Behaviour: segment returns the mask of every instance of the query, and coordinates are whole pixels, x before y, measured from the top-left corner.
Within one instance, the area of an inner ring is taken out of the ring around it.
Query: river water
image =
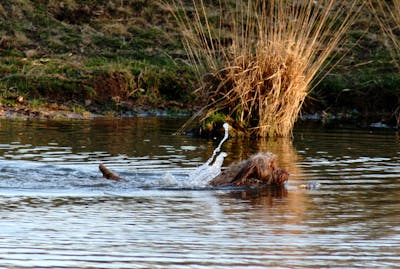
[[[325,129],[313,126],[297,126],[292,139],[256,140],[230,138],[221,148],[228,153],[225,165],[260,151],[271,151],[278,154],[280,166],[288,169],[291,175],[285,188],[254,191],[215,189],[204,188],[189,180],[188,175],[209,158],[221,140],[171,135],[185,119],[153,117],[112,120],[101,119],[86,121],[32,121],[0,120],[0,268],[239,268],[400,268],[400,139],[393,130],[348,129]],[[128,182],[114,182],[103,179],[97,168],[102,162],[126,178]],[[312,189],[302,188],[309,183],[320,186]]]

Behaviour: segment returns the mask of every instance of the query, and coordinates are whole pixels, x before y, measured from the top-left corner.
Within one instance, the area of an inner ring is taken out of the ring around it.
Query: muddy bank
[[[22,106],[18,107],[14,107],[0,106],[0,118],[17,119],[72,119],[70,120],[79,119],[92,119],[96,117],[101,116],[100,115],[87,112],[75,112],[67,110],[57,110],[49,109],[43,110],[33,109],[26,107]]]
[[[185,109],[178,110],[173,107],[167,107],[162,109],[149,107],[147,108],[135,108],[131,110],[120,111],[112,110],[103,110],[99,107],[95,108],[91,107],[91,110],[75,109],[66,105],[47,104],[39,108],[33,108],[28,105],[20,105],[8,106],[0,103],[0,119],[18,119],[22,120],[33,119],[53,119],[72,120],[93,119],[103,117],[107,118],[120,117],[129,117],[166,116],[173,116],[188,117],[193,113],[189,110],[183,110]]]
[[[38,108],[34,108],[28,105],[21,104],[11,106],[0,103],[0,119],[11,119],[20,120],[39,119],[62,120],[89,120],[99,118],[118,118],[141,117],[155,116],[160,117],[172,116],[183,117],[190,117],[194,111],[193,109],[182,109],[178,110],[172,106],[161,108],[148,107],[146,108],[133,108],[129,110],[122,111],[108,110],[102,110],[101,107],[91,107],[91,110],[80,110],[66,105],[48,104],[42,106]],[[331,112],[321,111],[310,113],[302,113],[295,125],[314,124],[320,125],[321,128],[327,127],[360,128],[374,128],[399,130],[399,123],[393,120],[393,116],[389,113],[378,113],[366,115],[362,115],[356,110],[352,110],[347,112]],[[196,128],[188,131],[186,134],[204,136],[209,136],[222,135],[217,131],[222,128],[216,128],[212,134],[202,132]],[[232,135],[239,135],[238,130],[233,130]]]

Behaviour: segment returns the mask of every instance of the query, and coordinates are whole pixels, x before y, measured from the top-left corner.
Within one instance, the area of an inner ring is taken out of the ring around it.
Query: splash
[[[222,144],[228,139],[229,133],[229,125],[228,123],[224,123],[223,127],[225,131],[223,139],[220,142],[217,148],[214,150],[212,155],[205,164],[201,165],[203,166],[207,166],[210,165],[210,164],[214,158],[216,154],[220,151]]]
[[[206,187],[211,180],[220,174],[224,159],[228,153],[224,152],[219,153],[224,142],[228,139],[229,133],[229,124],[225,123],[223,126],[225,133],[223,138],[220,142],[218,146],[214,150],[212,155],[205,163],[198,167],[192,172],[190,173],[186,183],[192,187]],[[177,182],[176,178],[172,174],[167,172],[164,176],[165,180],[170,183]]]

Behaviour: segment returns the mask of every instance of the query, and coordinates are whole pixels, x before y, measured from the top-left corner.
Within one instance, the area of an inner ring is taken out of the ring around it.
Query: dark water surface
[[[170,135],[182,124],[183,119],[158,118],[139,118],[137,119],[78,121],[16,121],[0,120],[0,268],[400,268],[400,140],[395,132],[377,130],[323,129],[312,127],[296,127],[293,141],[283,139],[271,140],[246,140],[229,139],[223,147],[228,154],[225,164],[247,157],[254,152],[268,150],[278,154],[280,164],[291,172],[291,178],[286,188],[257,191],[213,190],[202,188],[186,176],[210,157],[219,140]],[[129,182],[111,182],[103,179],[97,169],[100,161],[127,178]],[[303,189],[300,185],[312,182],[321,183],[318,189]]]

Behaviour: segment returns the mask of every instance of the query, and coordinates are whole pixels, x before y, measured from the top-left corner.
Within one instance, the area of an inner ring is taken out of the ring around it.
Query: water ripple
[[[155,118],[69,122],[38,121],[26,122],[0,121],[0,268],[233,268],[397,268],[400,261],[400,198],[400,152],[399,141],[393,133],[387,132],[372,133],[367,130],[349,130],[310,128],[295,130],[293,142],[284,140],[227,140],[224,150],[228,153],[227,162],[245,158],[251,153],[270,150],[278,154],[280,163],[291,172],[289,184],[282,189],[245,190],[196,188],[188,179],[189,173],[207,160],[219,141],[169,135],[179,126],[176,119],[159,119]],[[97,167],[100,161],[121,174],[129,182],[114,182],[103,179]],[[308,182],[321,183],[317,189],[303,189],[298,186]],[[164,176],[166,172],[173,174],[176,181],[168,181]]]

